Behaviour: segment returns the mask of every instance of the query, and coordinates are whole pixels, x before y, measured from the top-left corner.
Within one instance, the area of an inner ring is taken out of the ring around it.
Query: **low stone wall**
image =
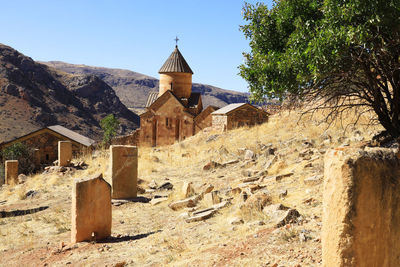
[[[395,153],[391,149],[375,148],[366,148],[366,150],[356,149],[339,150],[341,149],[328,150],[325,156],[324,177],[323,210],[322,247],[323,266],[366,266],[371,267],[400,266],[400,161]]]

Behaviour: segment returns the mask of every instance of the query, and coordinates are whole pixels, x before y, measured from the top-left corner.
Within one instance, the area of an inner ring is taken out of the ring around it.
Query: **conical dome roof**
[[[184,58],[180,52],[177,46],[176,45],[175,49],[160,69],[159,72],[160,74],[163,73],[179,72],[184,73],[189,73],[193,74],[193,72]]]

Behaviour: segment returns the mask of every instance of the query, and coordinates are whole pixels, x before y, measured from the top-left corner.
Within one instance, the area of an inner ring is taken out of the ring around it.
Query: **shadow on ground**
[[[112,236],[106,239],[99,241],[96,242],[99,243],[117,243],[130,241],[137,240],[148,237],[149,236],[153,234],[161,232],[161,230],[156,230],[158,231],[153,231],[148,233],[131,236],[130,235],[126,236],[116,237]]]

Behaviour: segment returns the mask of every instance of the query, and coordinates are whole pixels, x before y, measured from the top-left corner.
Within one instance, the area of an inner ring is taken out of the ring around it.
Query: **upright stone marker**
[[[336,149],[327,151],[325,155],[323,204],[322,243],[322,259],[323,266],[331,267],[358,266],[368,266],[391,267],[400,266],[400,162],[395,153],[389,149],[379,148],[368,148],[364,150],[352,148],[344,150]]]
[[[133,198],[137,196],[138,153],[137,146],[113,145],[110,148],[111,174],[112,180],[112,199],[122,199]]]
[[[91,178],[76,180],[75,181],[72,194],[72,207],[71,212],[72,216],[71,239],[73,243],[84,241],[100,240],[109,237],[111,234],[112,214],[111,201],[111,186],[102,178],[102,174],[101,174]]]
[[[5,183],[10,185],[13,184],[17,184],[18,182],[18,160],[6,160],[5,163]]]
[[[69,141],[59,141],[58,144],[58,166],[68,166],[70,163],[72,159],[72,143]]]

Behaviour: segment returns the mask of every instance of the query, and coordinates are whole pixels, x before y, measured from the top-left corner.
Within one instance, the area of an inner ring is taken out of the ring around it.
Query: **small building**
[[[55,125],[53,126],[49,126],[32,132],[20,137],[4,142],[0,144],[0,151],[16,143],[21,143],[25,145],[30,148],[35,150],[35,164],[50,164],[55,161],[58,157],[58,141],[70,141],[72,145],[73,154],[77,154],[90,148],[95,142],[95,141],[78,133],[59,125]]]
[[[212,117],[212,127],[216,129],[225,131],[244,126],[251,126],[264,123],[268,121],[268,113],[263,110],[256,107],[250,104],[246,103],[234,103],[226,106],[211,113]]]
[[[139,144],[147,146],[155,146],[170,145],[193,135],[206,127],[211,127],[211,112],[215,110],[215,107],[209,107],[203,110],[202,98],[200,93],[192,92],[192,76],[193,72],[176,45],[175,49],[163,65],[159,71],[160,77],[159,92],[150,93],[147,100],[146,107],[146,112],[140,115]]]

